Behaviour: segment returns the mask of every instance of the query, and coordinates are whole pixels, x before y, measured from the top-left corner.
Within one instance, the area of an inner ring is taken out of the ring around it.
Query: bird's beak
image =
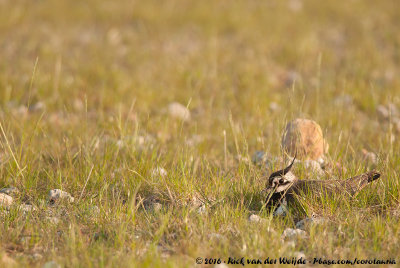
[[[272,188],[273,187],[269,187],[265,189],[264,189],[267,194],[266,202],[267,204],[269,203],[271,198],[272,198],[272,195],[277,191],[275,190],[279,187],[278,186],[277,184],[276,186]]]
[[[268,187],[262,190],[261,193],[265,194],[263,193],[265,193],[269,196],[273,194],[273,192],[274,194],[279,185],[274,186],[276,187]]]
[[[270,189],[271,188],[266,188],[260,191],[261,193],[262,194],[269,193]]]
[[[265,189],[261,190],[261,193],[268,193],[274,189],[270,187],[266,187],[268,188],[263,188]]]

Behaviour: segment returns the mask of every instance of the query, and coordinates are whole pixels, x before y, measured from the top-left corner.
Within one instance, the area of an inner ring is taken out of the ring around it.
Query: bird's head
[[[266,189],[269,192],[277,193],[285,191],[290,188],[293,183],[297,180],[296,176],[290,171],[295,161],[295,156],[290,164],[290,165],[283,169],[272,173],[269,177]]]

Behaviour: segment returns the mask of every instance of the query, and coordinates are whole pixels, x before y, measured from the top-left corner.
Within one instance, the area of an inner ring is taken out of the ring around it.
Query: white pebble
[[[60,200],[64,200],[70,202],[70,203],[74,202],[74,198],[68,193],[59,189],[54,189],[49,191],[49,201],[52,203],[54,203]]]
[[[168,173],[165,169],[161,167],[156,167],[158,168],[153,169],[151,173],[151,174],[153,178],[158,177],[166,177]]]
[[[304,163],[305,168],[310,170],[311,172],[319,177],[323,176],[325,173],[321,167],[321,165],[318,161],[312,160],[305,160]]]
[[[362,149],[362,152],[364,161],[365,161],[374,165],[376,165],[378,163],[378,159],[376,154],[372,152],[367,151],[366,149]]]
[[[288,213],[287,205],[286,200],[283,201],[286,203],[283,203],[274,211],[273,215],[276,216],[286,216]]]
[[[19,210],[20,210],[24,213],[26,213],[31,212],[36,210],[37,209],[33,206],[28,204],[22,204],[19,206]]]
[[[304,230],[298,229],[286,228],[283,233],[281,237],[284,240],[293,240],[297,238],[302,238],[300,239],[307,238],[307,234]]]
[[[220,241],[224,240],[224,236],[220,234],[216,233],[210,233],[208,236],[210,237],[208,238],[217,242],[222,242]]]
[[[295,225],[297,229],[305,230],[306,226],[311,225],[318,224],[322,224],[326,222],[327,220],[326,218],[320,217],[313,215],[311,217],[303,219],[296,223],[296,225]]]
[[[2,193],[0,193],[0,206],[3,207],[8,208],[12,205],[13,201],[13,198],[10,196],[6,194]]]
[[[56,217],[46,217],[47,220],[52,224],[57,225],[60,221],[60,219]]]
[[[382,105],[378,105],[376,111],[377,109],[377,113],[379,117],[383,120],[385,120],[389,118],[390,114],[389,110],[384,106]]]
[[[252,162],[257,165],[259,165],[267,162],[269,158],[267,154],[268,153],[266,153],[262,151],[256,151],[252,156]]]
[[[185,106],[177,102],[173,102],[168,105],[168,112],[171,117],[175,118],[180,119],[186,122],[190,120],[191,119],[191,115],[189,109]]]
[[[29,107],[29,111],[32,112],[39,112],[43,111],[46,107],[46,105],[42,102],[38,102]]]
[[[271,102],[269,106],[270,111],[275,112],[280,110],[282,108],[275,102]]]
[[[294,257],[296,257],[298,259],[303,258],[301,259],[306,259],[306,257],[304,253],[305,252],[295,252],[293,253]]]
[[[33,260],[37,261],[43,258],[43,256],[42,255],[38,253],[33,253],[35,254],[31,254],[33,255],[31,256]]]
[[[347,107],[353,104],[353,99],[351,95],[349,95],[345,94],[337,97],[333,100],[334,104],[338,106],[345,106]]]
[[[250,214],[249,221],[251,222],[255,222],[259,223],[257,222],[262,222],[263,220],[260,216],[253,214],[251,216]]]
[[[7,187],[9,188],[4,188],[0,189],[0,193],[3,193],[11,196],[12,195],[17,195],[19,192],[17,188],[15,187]]]

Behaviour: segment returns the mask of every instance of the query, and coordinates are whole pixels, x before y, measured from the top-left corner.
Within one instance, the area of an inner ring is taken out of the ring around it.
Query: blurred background
[[[204,151],[211,153],[214,144],[221,144],[223,131],[235,128],[244,136],[251,149],[266,147],[278,152],[276,143],[287,120],[297,117],[311,118],[320,123],[331,145],[337,146],[339,136],[348,142],[352,139],[361,141],[363,147],[377,141],[388,148],[394,139],[386,133],[378,138],[371,128],[385,128],[391,133],[394,128],[378,124],[379,116],[376,111],[379,105],[389,105],[393,108],[400,103],[398,71],[399,67],[400,39],[397,2],[385,0],[378,3],[354,0],[344,2],[308,0],[262,1],[186,1],[180,0],[158,1],[66,1],[62,0],[14,1],[0,0],[0,90],[2,118],[8,125],[9,130],[19,133],[35,120],[44,132],[38,136],[41,143],[46,143],[42,135],[58,138],[68,136],[77,143],[88,137],[108,135],[120,139],[124,130],[132,132],[141,129],[159,139],[160,144],[173,141],[180,132],[179,141],[195,137],[199,141],[207,140]],[[185,125],[172,122],[168,116],[168,105],[177,102],[188,108],[191,116]],[[123,118],[129,122],[123,130],[119,124]],[[235,147],[231,138],[228,146]]]

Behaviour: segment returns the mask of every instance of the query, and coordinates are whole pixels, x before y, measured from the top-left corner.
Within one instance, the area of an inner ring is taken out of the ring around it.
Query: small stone
[[[256,165],[262,165],[268,161],[269,159],[269,157],[265,152],[261,151],[257,151],[253,154],[252,158],[252,162]]]
[[[276,112],[280,110],[281,109],[280,105],[275,102],[271,102],[269,105],[269,110],[272,112]]]
[[[314,174],[318,176],[319,177],[323,176],[325,173],[323,169],[321,168],[321,164],[318,162],[314,160],[305,160],[304,163],[304,167],[309,170]]]
[[[33,206],[28,204],[21,204],[19,207],[19,211],[20,209],[23,213],[27,213],[35,211],[37,209]]]
[[[6,194],[10,196],[14,196],[14,197],[18,195],[19,194],[19,190],[15,187],[7,187],[9,188],[4,188],[0,189],[0,193],[2,193]]]
[[[282,146],[284,150],[292,156],[294,156],[297,152],[297,159],[307,159],[316,160],[323,156],[327,150],[328,146],[326,141],[324,140],[321,127],[314,121],[306,119],[299,119],[301,118],[293,120],[286,125],[286,129],[282,138]]]
[[[347,107],[353,105],[353,100],[352,96],[346,94],[336,97],[333,101],[333,103],[337,106],[343,106]]]
[[[376,109],[380,122],[386,122],[391,121],[395,123],[396,121],[400,120],[400,114],[399,110],[395,104],[391,103],[390,103],[386,106],[382,105],[378,105]]]
[[[32,112],[39,112],[43,111],[46,107],[46,105],[42,102],[38,102],[34,104],[29,107],[29,111]]]
[[[6,194],[2,193],[0,193],[0,207],[9,208],[11,206],[13,202],[13,198],[10,196]]]
[[[297,261],[302,261],[306,260],[306,256],[304,252],[300,251],[300,252],[297,251],[293,253],[293,257],[295,257]],[[299,267],[305,267],[308,265],[301,263],[299,263]]]
[[[323,164],[324,166],[326,162],[327,161],[325,157],[323,156],[321,157],[316,160],[320,165],[322,168]]]
[[[251,216],[250,214],[249,221],[252,222],[259,223],[263,221],[263,220],[260,216],[253,214]]]
[[[304,219],[296,223],[296,225],[295,225],[297,229],[304,230],[306,229],[306,227],[317,224],[322,224],[328,221],[325,218],[313,215],[312,216]]]
[[[279,204],[279,207],[274,211],[273,216],[281,216],[285,217],[288,214],[287,203],[285,199],[280,206]]]
[[[367,151],[366,149],[362,149],[363,159],[365,161],[370,164],[375,165],[378,163],[378,159],[376,154],[372,152]]]
[[[298,72],[292,70],[285,72],[285,73],[283,77],[285,86],[288,87],[292,87],[294,83],[298,83],[302,81],[302,77],[301,76]]]
[[[168,105],[168,112],[171,117],[175,118],[180,119],[186,122],[190,120],[191,119],[191,115],[189,109],[183,105],[177,102],[173,102]]]
[[[312,219],[310,218],[305,218],[307,219],[300,220],[300,221],[296,223],[295,227],[298,229],[305,230],[306,225],[309,225],[312,221]]]
[[[164,178],[165,177],[169,174],[168,173],[165,169],[161,167],[156,167],[158,168],[153,169],[151,173],[151,175],[153,178],[160,177]]]
[[[293,255],[295,257],[298,259],[303,258],[301,259],[306,259],[306,254],[305,256],[304,252],[294,252]]]
[[[43,268],[61,268],[61,265],[54,261],[48,261],[50,262],[46,262],[42,267]]]
[[[281,163],[282,159],[281,158],[272,156],[267,153],[263,151],[257,151],[252,155],[252,159],[251,159],[253,163],[254,164],[258,166],[268,168],[266,169],[271,169],[275,164],[280,163]]]
[[[60,221],[60,219],[56,217],[46,217],[46,221],[47,220],[52,224],[57,225]]]
[[[298,238],[302,239],[307,238],[307,233],[303,230],[298,229],[286,228],[281,236],[282,240],[294,240],[297,238]]]
[[[54,189],[49,191],[49,195],[48,197],[51,204],[53,204],[59,201],[64,200],[71,203],[74,202],[74,198],[68,193],[59,189]]]
[[[33,255],[32,253],[32,259],[36,261],[40,260],[44,257],[42,255],[38,253],[34,253]]]
[[[376,110],[378,115],[381,120],[385,120],[389,119],[390,113],[388,109],[383,105],[378,105]]]

